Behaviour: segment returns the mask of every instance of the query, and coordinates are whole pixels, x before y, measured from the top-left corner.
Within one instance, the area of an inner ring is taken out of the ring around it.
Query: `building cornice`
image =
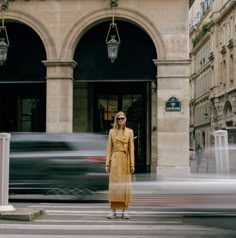
[[[208,31],[203,37],[199,43],[192,49],[191,54],[196,55],[199,50],[201,50],[203,45],[207,43],[210,39],[210,34]]]
[[[230,94],[236,92],[236,87],[231,87],[233,88],[230,88],[226,90],[225,91],[218,94],[213,97],[211,97],[211,99],[224,97],[226,94]]]
[[[229,13],[234,8],[236,4],[236,0],[235,0],[231,1],[231,2],[224,5],[218,13],[219,13],[219,16],[212,20],[216,23],[218,23],[222,21]]]
[[[202,126],[210,125],[210,120],[207,120],[207,121],[196,124],[194,124],[194,128],[197,129],[202,129]]]
[[[198,97],[195,97],[195,100],[196,104],[202,101],[207,101],[205,100],[209,99],[210,92],[209,91],[205,93]]]
[[[196,72],[195,72],[189,77],[193,77],[196,78],[200,75],[202,75],[200,74],[206,71],[206,70],[210,68],[211,64],[210,60],[209,62],[202,67]]]

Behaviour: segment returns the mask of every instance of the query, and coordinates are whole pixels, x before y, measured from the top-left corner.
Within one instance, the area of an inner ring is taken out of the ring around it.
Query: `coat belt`
[[[124,152],[123,156],[127,157],[128,158],[126,162],[126,164],[128,175],[130,172],[130,160],[128,156],[128,150],[124,148],[124,145],[122,144],[115,144],[114,142],[113,147],[113,152]]]
[[[123,150],[118,149],[120,150],[114,149],[113,148],[113,152],[122,152],[127,153],[125,152],[127,151]]]
[[[113,152],[122,152],[127,153],[127,150],[125,149],[123,144],[113,144]]]

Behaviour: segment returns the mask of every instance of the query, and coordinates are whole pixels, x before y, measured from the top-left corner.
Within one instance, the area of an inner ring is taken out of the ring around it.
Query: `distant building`
[[[210,146],[214,144],[213,131],[221,129],[227,129],[229,133],[229,143],[236,143],[236,135],[235,131],[236,125],[236,65],[235,61],[236,55],[235,49],[236,45],[236,0],[230,0],[218,1],[210,0],[195,0],[189,12],[190,55],[191,59],[190,96],[190,144],[193,146],[199,144],[204,147]]]

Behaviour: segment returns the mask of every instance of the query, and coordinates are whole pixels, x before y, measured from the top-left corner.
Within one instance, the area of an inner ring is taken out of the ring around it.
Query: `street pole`
[[[13,206],[8,204],[8,200],[9,194],[8,196],[9,190],[9,161],[10,141],[10,134],[6,133],[0,133],[0,212],[9,211],[14,211],[15,209]]]

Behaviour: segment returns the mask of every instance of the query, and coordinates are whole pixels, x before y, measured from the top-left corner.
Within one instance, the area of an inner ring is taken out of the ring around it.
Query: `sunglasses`
[[[124,120],[126,118],[123,117],[119,117],[121,118],[117,118],[117,120]]]

